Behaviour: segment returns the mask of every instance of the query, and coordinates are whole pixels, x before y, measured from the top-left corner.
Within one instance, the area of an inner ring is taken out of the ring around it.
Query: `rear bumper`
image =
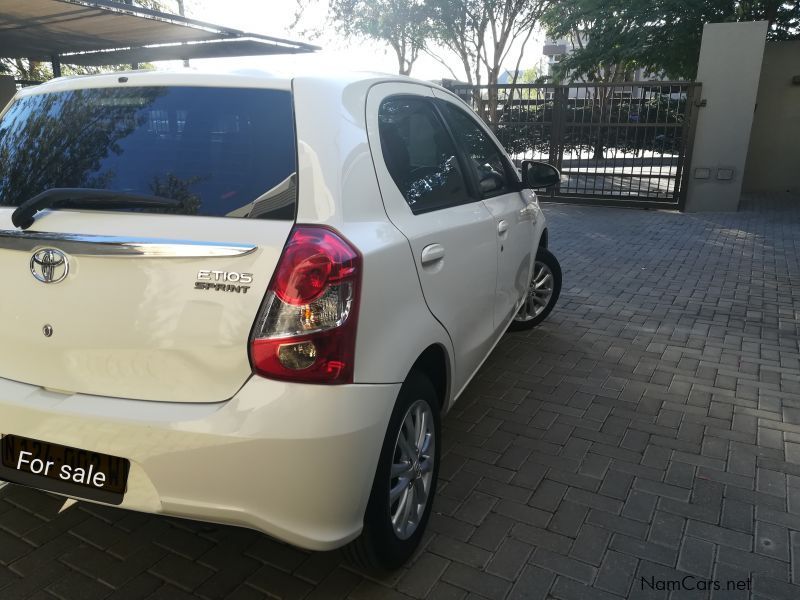
[[[127,458],[132,462],[127,491],[121,508],[249,527],[307,549],[326,550],[340,546],[359,536],[383,438],[401,384],[332,386],[290,384],[253,377],[231,401],[214,404],[163,403],[55,393],[33,386],[0,379],[0,434],[12,434]]]

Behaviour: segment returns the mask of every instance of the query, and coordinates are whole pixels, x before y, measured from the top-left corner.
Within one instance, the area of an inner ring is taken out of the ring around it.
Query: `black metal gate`
[[[447,86],[463,99],[491,126],[502,143],[517,162],[526,159],[544,160],[560,168],[563,174],[561,185],[550,193],[552,198],[567,201],[683,209],[701,84],[694,82],[647,81],[609,84],[538,85],[530,84],[475,86],[457,84]]]

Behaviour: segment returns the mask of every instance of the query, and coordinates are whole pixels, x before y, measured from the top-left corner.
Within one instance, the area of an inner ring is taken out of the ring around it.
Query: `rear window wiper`
[[[21,204],[12,214],[12,222],[14,226],[24,230],[28,228],[33,224],[36,213],[47,208],[59,209],[66,208],[89,208],[99,210],[134,208],[176,208],[181,205],[180,201],[158,196],[89,188],[51,188],[40,193]]]

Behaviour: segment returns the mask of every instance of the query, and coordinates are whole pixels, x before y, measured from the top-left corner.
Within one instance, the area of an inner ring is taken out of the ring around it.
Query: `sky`
[[[324,23],[327,10],[327,0],[312,0],[305,10],[298,27],[292,31],[291,26],[295,18],[296,0],[183,0],[189,17],[250,32],[309,42],[324,48],[310,56],[296,55],[199,60],[192,61],[192,65],[201,68],[253,68],[269,70],[289,71],[298,64],[307,64],[316,69],[346,69],[397,73],[397,60],[394,51],[386,45],[359,39],[344,39]],[[412,77],[429,80],[453,77],[445,67],[427,55],[421,55],[413,67]],[[522,65],[523,69],[537,64],[540,59],[543,36],[539,36],[528,43]],[[304,29],[322,31],[320,38],[311,39],[304,33]],[[162,64],[172,69],[182,63]],[[454,59],[450,63],[455,66],[460,62]],[[457,69],[455,74],[464,77]]]

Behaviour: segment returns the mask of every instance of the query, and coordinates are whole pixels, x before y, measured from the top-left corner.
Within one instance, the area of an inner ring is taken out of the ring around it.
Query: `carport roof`
[[[309,44],[227,28],[174,15],[132,6],[109,0],[0,0],[0,57],[29,59],[48,61],[56,57],[68,64],[91,65],[117,64],[163,60],[312,52],[319,48]]]

